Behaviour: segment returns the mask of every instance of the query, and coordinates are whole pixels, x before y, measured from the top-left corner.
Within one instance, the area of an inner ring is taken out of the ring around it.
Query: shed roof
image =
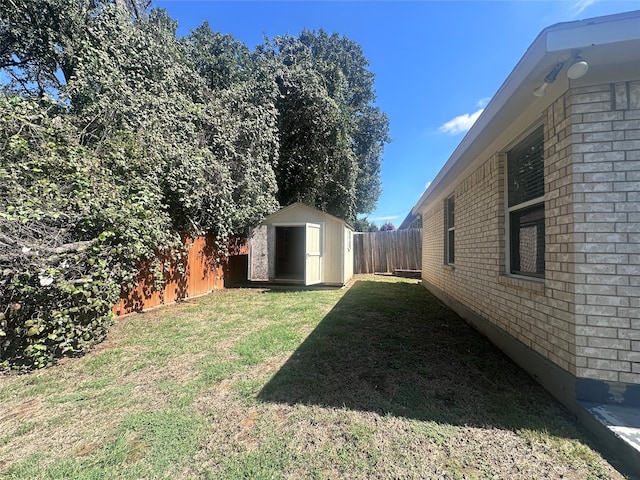
[[[486,150],[496,136],[519,118],[525,110],[537,106],[541,111],[571,86],[577,86],[623,80],[640,76],[640,10],[553,25],[543,30],[533,42],[440,171],[411,211],[418,213],[426,202],[437,197],[449,183],[472,164],[474,160]],[[540,98],[533,95],[533,90],[541,85],[545,76],[559,63],[566,62],[574,50],[578,50],[589,64],[589,73],[579,80],[569,80],[566,76],[566,68],[561,71],[555,82],[550,85],[545,96]]]
[[[268,216],[263,219],[261,223],[266,223],[274,217],[278,216],[288,211],[295,209],[305,209],[316,214],[319,214],[330,219],[343,223],[349,229],[353,230],[353,227],[343,220],[337,217],[305,204],[301,202],[295,202],[285,207],[284,207]]]

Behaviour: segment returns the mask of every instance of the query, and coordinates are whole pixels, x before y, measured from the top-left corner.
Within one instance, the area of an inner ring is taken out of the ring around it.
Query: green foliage
[[[4,2],[0,11],[0,68],[10,77],[9,86],[21,92],[43,94],[46,89],[57,89],[62,81],[54,73],[66,63],[62,50],[58,47],[66,43],[72,30],[73,19],[80,3],[74,7],[69,0],[33,0],[29,2]]]
[[[360,218],[355,221],[354,225],[354,229],[358,232],[376,232],[380,230],[378,226],[372,221],[370,222],[367,217],[363,217],[365,218]]]
[[[84,353],[107,335],[112,309],[123,287],[131,286],[142,262],[152,262],[157,271],[162,257],[181,263],[180,232],[213,233],[221,257],[230,237],[243,232],[282,205],[299,200],[348,220],[373,208],[380,192],[380,155],[387,140],[388,118],[374,106],[373,76],[359,46],[345,37],[305,31],[298,38],[280,36],[253,52],[230,36],[213,32],[206,22],[182,40],[176,37],[177,24],[162,9],[149,10],[149,0],[36,0],[4,4],[0,12],[0,366],[23,370],[48,365],[59,355]]]
[[[219,58],[231,42],[216,48],[217,36],[204,26],[183,42],[176,40],[174,22],[161,10],[153,10],[148,17],[130,23],[122,10],[111,6],[92,20],[92,53],[80,61],[77,69],[83,73],[64,90],[70,98],[77,124],[85,131],[84,141],[98,146],[114,129],[133,132],[145,158],[154,169],[151,173],[161,189],[174,229],[181,231],[213,231],[222,247],[229,236],[257,222],[277,208],[275,197],[276,184],[272,166],[277,156],[276,113],[268,94],[250,71],[227,86],[209,80],[210,73],[222,70],[217,78],[223,78],[231,68]],[[113,42],[114,38],[126,38],[126,42]],[[239,54],[230,59],[242,62]]]
[[[277,104],[280,115],[279,129],[280,135],[280,160],[277,167],[278,195],[279,202],[284,205],[299,201],[315,207],[349,221],[355,214],[354,188],[356,176],[356,159],[348,144],[348,131],[338,103],[328,96],[322,78],[308,65],[302,64],[288,67],[277,80],[282,94]]]
[[[276,88],[264,67],[254,62],[247,47],[230,36],[211,31],[207,21],[182,40],[193,66],[211,92],[205,119],[200,125],[210,147],[218,158],[222,158],[229,171],[229,182],[232,187],[230,202],[235,206],[229,219],[233,229],[242,231],[248,226],[256,224],[267,214],[276,210],[278,206],[276,199],[277,186],[274,167],[278,159],[279,142],[278,137],[278,112],[275,107],[277,92]]]
[[[354,225],[354,229],[359,232],[366,232],[389,231],[397,229],[390,221],[385,223],[379,228],[373,221],[370,222],[367,217],[356,219]]]
[[[357,218],[353,224],[354,230],[357,232],[364,232],[368,231],[369,225],[369,221],[367,217],[363,217],[365,218]]]
[[[230,35],[211,31],[210,24],[206,20],[190,34],[184,41],[187,46],[191,58],[196,69],[210,89],[215,91],[229,88],[236,84],[248,81],[255,78],[253,61],[248,47],[243,43],[235,39]]]
[[[6,86],[22,94],[41,96],[46,92],[58,92],[69,82],[81,75],[78,69],[79,61],[89,53],[95,53],[91,40],[96,38],[92,20],[99,19],[105,11],[114,10],[110,7],[116,6],[128,20],[145,18],[151,0],[31,0],[3,2],[0,12],[0,67],[9,78]]]
[[[378,231],[378,228],[374,222],[370,222],[367,217],[362,218],[358,218],[354,223],[354,227],[355,231],[360,232],[373,232]]]
[[[169,217],[161,213],[158,191],[133,176],[124,176],[117,170],[137,154],[128,136],[113,137],[106,155],[100,160],[73,138],[79,135],[59,112],[61,107],[55,103],[35,102],[19,98],[0,97],[0,241],[0,360],[19,368],[47,366],[58,355],[83,353],[106,336],[111,317],[111,308],[118,298],[121,287],[133,280],[140,260],[152,258],[156,248],[176,246],[177,236],[168,233]]]
[[[314,32],[304,30],[299,37],[283,36],[259,46],[256,58],[269,69],[278,86],[279,96],[276,104],[279,114],[280,155],[276,170],[279,203],[284,204],[301,201],[351,222],[355,220],[357,213],[368,213],[374,208],[380,193],[380,164],[383,147],[388,141],[388,118],[374,105],[373,74],[367,69],[368,63],[359,45],[337,34],[327,35],[324,31]]]

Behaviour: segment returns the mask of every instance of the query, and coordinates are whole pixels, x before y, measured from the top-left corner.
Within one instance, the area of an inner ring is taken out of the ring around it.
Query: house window
[[[452,195],[445,200],[445,264],[453,265],[455,262],[455,203],[454,196]]]
[[[510,272],[516,274],[544,278],[545,227],[544,202],[544,136],[543,127],[540,127],[507,152],[507,177],[509,236],[509,250]]]

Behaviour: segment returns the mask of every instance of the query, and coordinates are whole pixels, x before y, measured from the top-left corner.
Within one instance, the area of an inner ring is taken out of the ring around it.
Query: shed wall
[[[267,225],[259,225],[252,230],[249,242],[249,270],[248,268],[249,279],[255,281],[267,281],[273,277],[273,262],[269,262],[273,257],[270,246],[274,240],[273,231],[269,229]]]
[[[346,254],[345,235],[344,231],[348,229],[342,221],[310,207],[300,204],[277,212],[270,216],[262,225],[272,232],[276,225],[302,225],[306,223],[322,224],[322,263],[321,267],[323,283],[341,285],[352,276],[352,248],[350,263]],[[269,250],[269,262],[274,263],[270,260],[274,255],[269,246],[274,243],[270,240],[268,244],[260,247],[260,248]],[[269,280],[274,280],[273,267],[269,266]],[[274,238],[273,233],[266,236],[270,239]],[[257,253],[253,249],[257,247],[252,245],[252,252]]]

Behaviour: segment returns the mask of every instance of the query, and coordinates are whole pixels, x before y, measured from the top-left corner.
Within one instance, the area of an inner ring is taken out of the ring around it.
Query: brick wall
[[[481,165],[476,171],[456,185],[449,193],[454,192],[456,197],[456,258],[454,267],[443,265],[444,229],[444,204],[433,205],[423,213],[423,278],[448,294],[529,347],[568,371],[575,373],[575,354],[573,317],[571,298],[566,297],[566,283],[558,282],[545,290],[543,282],[513,278],[505,275],[504,178],[504,155],[496,154]],[[554,294],[556,288],[564,289]]]
[[[575,89],[567,97],[567,114],[572,117],[571,135],[575,144],[573,157],[574,187],[575,255],[579,261],[575,266],[575,275],[580,281],[576,291],[580,296],[576,309],[577,377],[640,385],[640,81],[636,81]]]
[[[573,89],[552,104],[544,114],[545,146],[545,215],[546,245],[544,282],[507,276],[505,270],[504,155],[499,151],[480,163],[474,171],[457,181],[444,196],[455,193],[456,226],[456,259],[454,267],[444,265],[444,201],[428,204],[423,212],[423,278],[532,349],[575,376],[592,379],[640,384],[640,104],[640,82]]]

